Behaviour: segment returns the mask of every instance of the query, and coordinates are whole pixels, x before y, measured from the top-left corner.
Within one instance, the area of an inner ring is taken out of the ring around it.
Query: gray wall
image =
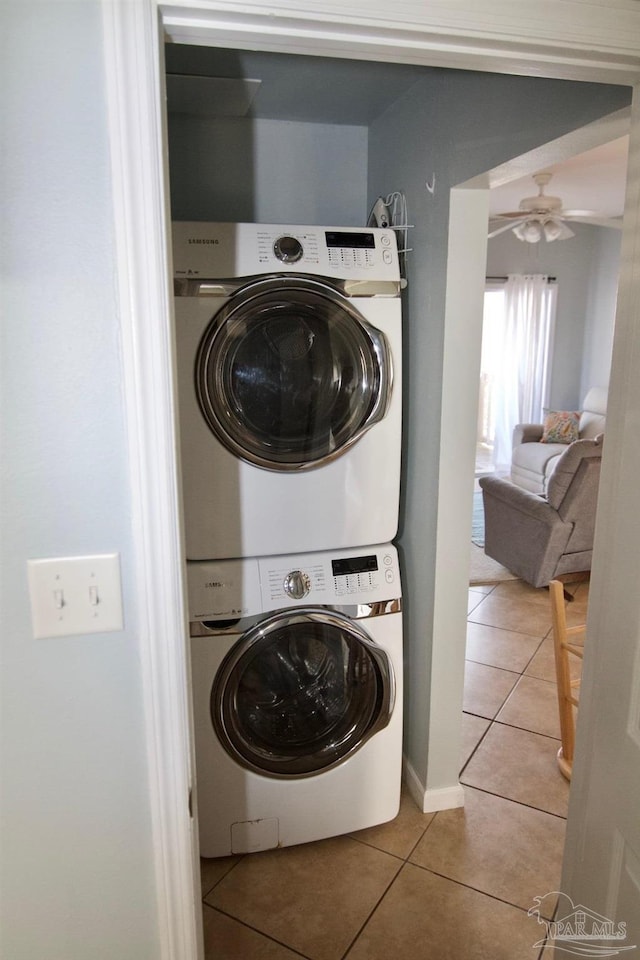
[[[595,234],[594,251],[594,268],[590,279],[587,318],[585,333],[580,396],[584,396],[591,385],[609,386],[619,276],[620,269],[621,231],[602,228],[591,228]]]
[[[340,225],[365,225],[367,216],[367,128],[362,126],[246,119],[215,120],[180,114],[171,114],[169,128],[172,219],[185,220]]]
[[[1,95],[5,150],[2,161],[3,289],[2,420],[2,646],[0,748],[2,822],[0,955],[7,960],[115,960],[157,960],[159,955],[143,720],[143,706],[132,577],[132,539],[117,302],[114,290],[114,254],[99,2],[27,2],[2,4],[3,29],[12,42],[3,44]],[[121,554],[126,627],[122,632],[42,640],[33,640],[26,577],[26,559],[113,551]]]
[[[543,273],[557,278],[558,293],[549,402],[555,409],[579,409],[585,394],[590,386],[608,386],[619,265],[620,231],[572,223],[575,237],[567,240],[532,245],[521,242],[508,231],[488,241],[487,274],[499,276],[511,273]]]
[[[405,751],[416,773],[427,783],[429,729],[425,706],[430,688],[438,477],[449,196],[450,188],[501,163],[629,103],[628,89],[548,80],[437,70],[414,87],[369,128],[369,198],[398,189],[406,192],[410,222],[417,226],[411,231],[405,316],[406,348],[405,437],[400,542],[404,558],[407,703]],[[424,185],[435,173],[436,193],[432,197]],[[431,788],[447,788],[451,784],[430,783]]]

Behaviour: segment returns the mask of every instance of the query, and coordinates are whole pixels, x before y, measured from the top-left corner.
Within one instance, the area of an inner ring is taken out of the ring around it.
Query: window
[[[508,471],[511,458],[511,438],[514,426],[519,422],[541,422],[548,395],[557,290],[557,285],[542,275],[510,275],[504,282],[489,282],[485,291],[478,422],[476,472]]]

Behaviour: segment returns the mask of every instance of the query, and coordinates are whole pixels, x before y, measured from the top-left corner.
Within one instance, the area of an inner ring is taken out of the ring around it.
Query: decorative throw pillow
[[[543,435],[540,442],[547,443],[554,443],[569,444],[579,439],[579,431],[580,411],[563,411],[545,410],[545,414],[543,426]]]

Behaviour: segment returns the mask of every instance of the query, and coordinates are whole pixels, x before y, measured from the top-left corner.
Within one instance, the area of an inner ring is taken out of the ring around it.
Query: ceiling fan
[[[539,191],[536,196],[524,198],[520,203],[518,211],[512,211],[494,215],[491,219],[489,239],[511,229],[519,240],[531,243],[540,242],[543,238],[548,242],[572,237],[576,235],[567,225],[566,220],[595,225],[621,228],[622,224],[620,219],[603,217],[593,210],[563,210],[561,198],[547,195],[543,192],[553,175],[545,170],[533,176]]]

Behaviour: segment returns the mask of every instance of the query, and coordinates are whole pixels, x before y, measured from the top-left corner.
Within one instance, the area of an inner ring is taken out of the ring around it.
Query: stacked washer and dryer
[[[179,222],[173,224],[177,368],[194,714],[198,819],[201,856],[215,857],[301,843],[357,830],[392,819],[399,807],[402,745],[402,600],[397,552],[391,542],[397,533],[401,445],[401,320],[399,263],[393,230]]]

